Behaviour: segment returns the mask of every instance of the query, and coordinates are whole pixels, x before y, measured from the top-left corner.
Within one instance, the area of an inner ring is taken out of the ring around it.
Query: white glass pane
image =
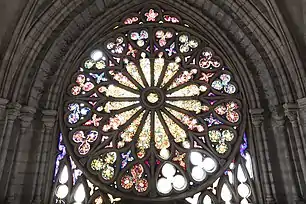
[[[95,51],[92,51],[90,55],[92,59],[96,61],[101,59],[103,56],[103,55],[102,51],[98,50],[93,50]]]
[[[80,203],[84,201],[85,199],[85,194],[86,196],[85,190],[83,184],[80,184],[77,188],[77,189],[74,193],[73,197],[76,202],[80,202]]]
[[[180,191],[184,190],[187,186],[187,180],[183,177],[185,176],[180,175],[176,175],[173,180],[173,186],[175,190]]]
[[[249,203],[246,199],[242,199],[240,203],[241,204],[249,204]]]
[[[193,179],[196,181],[203,181],[206,177],[206,172],[203,170],[204,169],[198,166],[195,166],[192,170],[191,174]]]
[[[227,185],[228,184],[224,184],[221,191],[221,197],[223,201],[228,202],[232,199],[232,194],[229,189]]]
[[[68,185],[59,185],[57,188],[56,192],[56,196],[60,199],[64,199],[68,194],[69,190],[67,186]]]
[[[67,182],[69,177],[68,170],[67,166],[65,165],[60,175],[59,181],[62,185],[63,184]]]
[[[167,163],[162,167],[162,175],[166,177],[167,178],[173,177],[175,175],[176,171],[175,167],[171,164]]]
[[[205,158],[204,159],[203,163],[203,167],[207,172],[211,173],[215,171],[217,167],[216,162],[212,159],[208,157],[207,157]]]
[[[246,167],[251,178],[253,178],[253,175],[252,162],[250,154],[247,152],[246,155]]]
[[[189,197],[185,199],[188,203],[193,204],[197,204],[198,203],[198,199],[201,193],[199,193],[195,194],[193,197]]]
[[[193,165],[197,165],[201,164],[203,160],[203,155],[202,157],[201,153],[197,152],[191,152],[190,157],[190,161]]]
[[[239,184],[237,189],[239,194],[241,197],[246,198],[250,196],[251,191],[249,187],[250,186],[248,186],[245,184]]]
[[[233,174],[231,171],[228,171],[228,178],[230,183],[233,184],[234,179]]]
[[[246,182],[247,179],[244,173],[240,164],[238,165],[237,176],[238,180],[242,183]]]
[[[157,183],[157,190],[161,193],[165,194],[169,193],[172,189],[172,185],[171,184],[168,180],[164,178],[160,178]]]

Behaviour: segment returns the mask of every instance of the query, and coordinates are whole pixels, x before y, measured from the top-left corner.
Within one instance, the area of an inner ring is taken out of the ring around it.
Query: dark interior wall
[[[5,50],[10,40],[13,35],[14,30],[23,11],[26,5],[29,1],[27,0],[0,0],[0,61],[2,58]]]
[[[275,1],[278,6],[281,13],[286,22],[288,28],[292,36],[295,41],[299,51],[300,55],[304,62],[306,61],[305,50],[306,52],[306,0],[278,0],[276,1]]]

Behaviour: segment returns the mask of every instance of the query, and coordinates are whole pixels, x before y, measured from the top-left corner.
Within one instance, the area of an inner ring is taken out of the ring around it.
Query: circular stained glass
[[[186,28],[179,17],[169,14],[155,5],[151,8],[142,10],[136,15],[123,20],[120,26],[101,39],[101,44],[95,47],[81,63],[79,68],[73,75],[63,100],[64,105],[62,129],[67,147],[76,164],[87,176],[95,184],[105,191],[114,195],[133,199],[168,200],[192,195],[211,184],[227,168],[238,149],[244,128],[242,99],[238,80],[230,68],[224,66],[222,61],[208,45],[206,40],[190,28]]]

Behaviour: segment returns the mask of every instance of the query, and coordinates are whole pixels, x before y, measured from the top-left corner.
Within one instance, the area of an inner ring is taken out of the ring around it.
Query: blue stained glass
[[[172,43],[169,48],[166,48],[165,50],[168,54],[169,56],[173,56],[172,55],[177,53],[175,49],[175,43]]]
[[[240,146],[240,153],[243,158],[246,158],[246,150],[248,147],[248,143],[246,133],[244,133],[243,138],[243,142]]]
[[[125,167],[128,163],[129,162],[133,161],[134,159],[133,155],[132,157],[131,154],[131,150],[130,150],[125,154],[126,153],[121,153],[122,162],[121,163],[121,169],[125,168]]]
[[[90,112],[90,108],[86,107],[84,107],[80,109],[80,105],[76,103],[73,103],[68,105],[68,110],[71,111],[71,112],[68,117],[68,122],[72,124],[73,124],[77,123],[80,119],[80,116],[85,116]]]
[[[54,179],[57,174],[59,169],[59,167],[60,161],[65,157],[66,153],[66,149],[65,145],[62,144],[63,137],[61,132],[59,135],[58,148],[59,153],[56,158],[55,166],[54,177]]]
[[[105,74],[104,73],[98,74],[89,73],[89,75],[93,77],[95,79],[96,79],[97,84],[101,83],[99,82],[107,81],[106,77],[105,79]]]
[[[74,124],[78,122],[79,120],[79,114],[71,113],[70,115],[69,113],[68,121],[69,123]]]
[[[222,122],[217,119],[214,118],[212,114],[211,114],[209,118],[205,118],[204,121],[208,122],[208,127],[212,127],[210,126],[215,125],[224,124]]]
[[[86,107],[84,108],[82,108],[80,112],[81,114],[81,115],[85,116],[86,115],[90,112],[90,108]]]

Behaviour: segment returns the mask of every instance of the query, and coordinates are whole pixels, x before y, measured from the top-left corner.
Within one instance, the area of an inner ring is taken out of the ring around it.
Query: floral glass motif
[[[177,17],[169,15],[164,15],[164,20],[167,22],[175,23],[179,23],[180,21]]]
[[[232,94],[236,92],[236,86],[230,83],[231,79],[231,75],[227,74],[221,74],[218,80],[217,78],[212,84],[212,88],[219,91],[223,91],[228,94]]]
[[[134,41],[136,41],[136,44],[140,47],[144,46],[146,41],[148,38],[148,32],[144,30],[142,30],[138,33],[139,32],[132,32],[130,35],[131,39]]]
[[[225,116],[225,117],[229,122],[234,123],[238,122],[240,118],[238,111],[235,110],[239,109],[239,105],[236,103],[232,101],[225,104],[219,105],[215,108],[215,111],[218,115]]]
[[[209,138],[211,142],[216,144],[215,146],[215,150],[220,154],[225,154],[228,150],[229,148],[227,143],[232,141],[234,138],[234,133],[232,130],[226,129],[224,130],[210,130],[208,133]]]
[[[79,85],[73,86],[71,91],[73,95],[77,95],[80,94],[82,90],[84,91],[81,93],[85,94],[84,93],[89,91],[93,89],[94,88],[94,84],[91,82],[86,82],[86,78],[85,75],[81,74],[77,76],[76,81],[76,83]]]
[[[70,124],[74,124],[78,122],[83,119],[84,115],[85,116],[91,111],[89,107],[84,107],[84,104],[72,103],[68,105],[68,110],[70,114],[68,116],[68,121]]]
[[[99,45],[81,63],[80,67],[73,76],[67,89],[68,93],[63,100],[66,105],[63,110],[64,127],[63,134],[67,142],[74,146],[74,151],[67,149],[68,153],[85,172],[94,184],[114,195],[125,195],[136,200],[140,195],[142,200],[171,200],[193,195],[203,186],[216,179],[216,175],[223,169],[228,168],[229,162],[217,162],[220,158],[231,161],[236,153],[234,151],[244,135],[237,135],[244,131],[244,101],[239,86],[239,80],[233,73],[232,69],[224,66],[222,61],[208,45],[205,39],[183,24],[181,18],[154,5],[149,8],[145,8],[122,20],[121,24],[104,37]]]
[[[190,39],[190,37],[188,35],[184,34],[180,36],[179,37],[180,46],[179,49],[181,53],[186,53],[193,49],[198,47],[199,43],[198,41],[194,39]]]
[[[108,152],[107,154],[103,156],[103,155],[97,159],[92,160],[91,165],[92,170],[97,171],[99,171],[101,175],[104,180],[109,180],[113,178],[114,176],[115,171],[114,164],[116,162],[117,156],[115,152]]]
[[[131,18],[127,18],[124,22],[124,24],[133,24],[133,23],[138,21],[140,19],[137,17],[133,17]]]
[[[164,32],[163,30],[160,30],[156,31],[155,35],[158,41],[159,46],[163,47],[164,46],[167,44],[167,40],[172,38],[173,37],[173,33],[170,31],[168,31]]]
[[[108,43],[107,44],[107,49],[111,51],[111,53],[118,54],[124,53],[123,52],[125,46],[124,42],[124,38],[122,37],[117,37],[115,40],[111,41]]]
[[[130,161],[131,163],[134,159],[134,157],[130,154],[132,153],[130,149],[127,153],[121,153],[122,162],[121,163],[121,169],[125,168]]]
[[[146,14],[145,12],[145,16],[148,18],[146,19],[149,23],[149,21],[156,21],[156,18],[159,14],[158,13],[153,10],[155,9],[149,9],[149,10]]]
[[[79,143],[80,145],[78,147],[78,152],[82,155],[83,155],[87,154],[90,150],[91,146],[90,147],[90,143],[92,143],[96,141],[98,136],[98,133],[99,132],[91,130],[93,131],[90,131],[85,135],[84,131],[77,131],[73,134],[72,138],[75,143]]]
[[[213,58],[214,54],[214,52],[210,49],[207,48],[201,53],[199,62],[199,66],[204,69],[211,69],[220,68],[222,64],[221,64],[220,60]]]
[[[148,188],[148,184],[149,186],[147,179],[143,178],[144,176],[144,169],[142,165],[140,164],[135,164],[130,171],[131,175],[127,174],[123,176],[121,180],[121,184],[122,188],[127,189],[127,190],[132,188],[134,185],[135,190],[140,193],[145,192]]]

